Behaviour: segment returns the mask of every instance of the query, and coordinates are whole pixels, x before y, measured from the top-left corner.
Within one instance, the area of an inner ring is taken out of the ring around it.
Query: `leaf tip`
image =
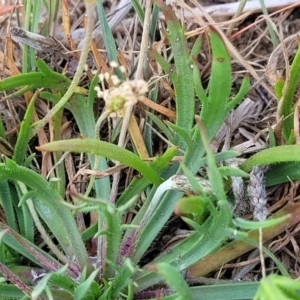
[[[34,148],[38,151],[43,151],[43,146],[37,146]]]

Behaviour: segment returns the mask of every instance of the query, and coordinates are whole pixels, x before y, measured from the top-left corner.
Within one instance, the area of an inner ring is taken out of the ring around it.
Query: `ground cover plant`
[[[277,46],[276,28],[267,14],[263,1],[259,4],[267,20],[266,35],[271,37],[273,50],[266,63],[266,77],[237,50],[232,41],[237,34],[230,31],[249,20],[241,12],[246,1],[240,1],[236,14],[230,21],[218,23],[195,0],[190,3],[171,1],[170,6],[161,0],[123,2],[88,0],[78,2],[54,1],[34,1],[2,6],[0,12],[3,17],[10,14],[10,21],[3,19],[6,34],[0,54],[2,64],[0,138],[1,161],[0,166],[0,299],[299,299],[297,238],[300,208],[297,195],[300,156],[297,96],[300,51],[296,34],[284,40]],[[259,106],[249,98],[255,89],[268,100],[268,104]],[[252,123],[248,130],[243,129],[247,116]],[[196,21],[193,25],[185,12],[189,12]],[[83,17],[74,21],[77,8]],[[115,30],[125,15],[121,31]],[[117,12],[110,18],[108,12],[115,7]]]

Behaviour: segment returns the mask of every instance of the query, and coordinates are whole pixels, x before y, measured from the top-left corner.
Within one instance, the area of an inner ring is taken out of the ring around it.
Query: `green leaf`
[[[146,114],[160,130],[167,138],[169,141],[172,140],[172,134],[165,124],[155,115],[153,113],[149,112],[146,111]]]
[[[285,216],[274,219],[270,219],[263,221],[250,221],[239,218],[237,218],[233,221],[236,226],[244,229],[248,229],[250,230],[262,228],[266,228],[277,225],[278,224],[284,221],[291,216],[289,215],[285,215]]]
[[[294,108],[294,98],[297,87],[300,81],[300,41],[298,37],[298,48],[289,71],[290,71],[290,76],[289,80],[288,85],[285,90],[286,91],[283,97],[280,101],[281,102],[278,108],[279,112],[279,116],[284,118],[283,119],[282,134],[286,141],[288,141],[291,135],[291,133],[294,127],[293,120],[295,106]]]
[[[84,299],[84,298],[87,294],[92,284],[96,277],[99,272],[99,269],[95,269],[90,275],[83,283],[81,283],[75,291],[74,294],[74,300],[79,300]]]
[[[120,197],[117,202],[117,206],[119,206],[123,205],[136,195],[143,191],[149,184],[148,180],[145,178],[134,178],[132,181]],[[177,147],[169,147],[162,156],[160,156],[156,157],[150,165],[152,169],[154,169],[158,174],[168,167],[171,161],[177,153],[178,150]]]
[[[120,249],[121,238],[123,233],[121,229],[122,222],[121,218],[122,214],[118,213],[119,212],[110,213],[108,209],[103,210],[103,214],[105,218],[106,226],[106,231],[107,231],[105,235],[106,239],[105,241],[106,245],[106,260],[112,262],[112,264],[106,264],[103,271],[103,277],[107,279],[114,277],[116,275],[116,271],[115,267],[118,263],[118,257]]]
[[[177,203],[175,207],[175,214],[180,215],[178,216],[186,215],[190,214],[194,216],[198,216],[202,214],[204,212],[205,208],[205,203],[201,197],[199,196],[188,196],[190,197],[181,198]]]
[[[243,78],[242,84],[238,92],[227,104],[227,108],[230,110],[232,109],[241,102],[249,90],[250,86],[250,78],[249,74],[245,74],[247,75]]]
[[[101,26],[103,37],[103,39],[109,60],[111,62],[113,61],[118,62],[118,57],[117,50],[115,42],[115,39],[108,24],[102,1],[97,1],[97,8],[99,19]],[[118,69],[120,68],[115,68],[114,71],[119,78],[120,79],[125,79],[124,74]]]
[[[151,39],[151,41],[153,41],[155,36],[156,31],[156,27],[158,23],[159,15],[159,8],[156,6],[154,6],[152,11],[152,15],[151,20],[149,31],[149,35]]]
[[[193,229],[197,231],[202,232],[201,224],[200,226],[199,223],[201,223],[197,221],[199,220],[195,221],[187,217],[181,217],[182,220],[186,223]]]
[[[167,121],[167,125],[179,136],[181,137],[183,141],[187,144],[188,147],[192,147],[193,145],[193,141],[192,141],[190,132],[188,132],[184,129],[178,126]]]
[[[60,245],[69,257],[75,256],[76,260],[81,267],[87,265],[90,271],[92,267],[89,261],[85,246],[82,241],[73,217],[70,211],[58,202],[63,200],[56,190],[52,189],[49,183],[48,183],[39,175],[35,172],[23,167],[16,165],[11,159],[6,159],[6,164],[0,164],[0,181],[9,179],[19,181],[23,183],[31,189],[36,191],[36,199],[34,204],[36,209],[43,220],[56,237]]]
[[[274,131],[270,125],[269,123],[268,127],[269,133],[268,137],[269,139],[269,148],[275,147],[276,145],[276,139]]]
[[[196,121],[198,124],[201,134],[202,141],[206,151],[207,157],[207,162],[208,166],[207,171],[208,177],[212,187],[213,192],[216,196],[218,200],[223,202],[227,204],[227,199],[225,193],[223,182],[220,172],[218,170],[214,156],[211,149],[210,148],[209,141],[206,135],[206,133],[202,124],[199,117],[196,117]],[[224,218],[225,220],[225,216],[224,214]]]
[[[140,1],[134,0],[131,1],[131,2],[134,8],[134,9],[137,14],[142,25],[143,25],[145,16],[145,14],[142,7],[139,2]]]
[[[203,35],[200,35],[196,40],[194,43],[192,48],[190,52],[190,63],[192,63],[193,58],[196,58],[200,52],[201,49],[203,44]]]
[[[199,99],[201,103],[207,103],[208,101],[208,100],[207,96],[202,84],[200,70],[198,69],[198,65],[196,61],[194,61],[193,64],[193,81],[196,94]]]
[[[291,278],[285,277],[276,274],[272,274],[262,279],[258,290],[253,300],[259,300],[257,299],[265,300],[272,299],[276,300],[287,299],[299,299],[300,295],[299,296],[300,285],[299,281]]]
[[[58,270],[54,273],[46,274],[37,284],[34,288],[31,295],[33,300],[39,299],[39,296],[48,288],[48,282],[49,282],[51,278],[55,273],[60,274],[65,273],[68,268],[68,266],[64,266]]]
[[[191,287],[192,299],[198,299],[198,296],[201,295],[201,300],[210,300],[214,299],[231,300],[248,300],[253,299],[259,285],[259,282],[241,282],[226,284],[218,284],[218,280],[216,280],[216,284],[201,286]],[[165,300],[169,299],[166,296]]]
[[[194,114],[195,98],[194,93],[192,69],[189,57],[187,42],[184,34],[184,30],[180,24],[176,15],[173,11],[171,7],[167,5],[161,0],[156,0],[155,3],[160,8],[166,19],[168,29],[167,36],[171,43],[173,56],[174,56],[175,68],[173,77],[170,76],[173,82],[175,94],[176,106],[176,125],[184,130],[188,131],[192,129],[194,118]],[[178,135],[174,141],[175,144],[179,143],[179,147],[184,150],[186,146],[182,143],[181,139]]]
[[[150,266],[148,266],[148,268],[153,270],[159,274],[165,281],[168,285],[169,286],[176,291],[179,297],[177,299],[185,300],[186,299],[191,299],[191,292],[188,285],[185,281],[181,274],[178,271],[178,269],[171,265],[163,262]]]
[[[0,283],[0,298],[3,299],[24,299],[23,297],[25,296],[23,292],[15,286],[10,283],[8,284],[4,283]]]
[[[172,72],[172,68],[169,62],[160,54],[155,51],[150,49],[149,52],[150,57],[158,62],[165,73],[169,75],[172,80],[175,78],[174,69]]]
[[[296,180],[300,180],[300,163],[298,162],[282,162],[284,163],[279,163],[271,165],[265,174],[266,180],[265,182],[266,186],[272,186],[286,182],[288,182]]]
[[[46,267],[48,269],[53,269],[53,266],[60,267],[60,263],[52,257],[37,246],[30,242],[13,230],[6,225],[0,222],[0,230],[7,232],[2,237],[2,243],[3,243],[13,249],[18,253],[27,258],[34,263],[42,267]]]
[[[15,212],[16,210],[19,226],[19,231],[22,236],[31,242],[34,242],[35,230],[33,219],[31,214],[29,211],[29,207],[25,204],[21,206],[17,205],[17,200],[14,196],[15,206]],[[15,187],[17,192],[18,198],[19,199],[20,199],[29,192],[27,188],[23,183],[18,181],[19,182],[15,182]]]
[[[13,76],[0,81],[0,91],[9,90],[7,89],[12,89],[23,86],[28,86],[28,90],[40,88],[47,88],[62,92],[65,92],[68,88],[71,81],[65,76],[58,73],[52,71],[42,60],[38,59],[36,63],[38,67],[43,69],[43,72],[26,73],[18,75]]]
[[[222,176],[223,177],[232,176],[239,177],[243,177],[248,178],[249,176],[249,174],[238,168],[223,166],[225,167],[219,167],[218,169]]]
[[[209,35],[213,57],[212,65],[211,70],[211,75],[209,83],[209,99],[213,102],[209,104],[211,104],[218,101],[214,99],[219,99],[221,98],[229,100],[229,95],[230,97],[232,83],[231,76],[231,64],[229,55],[225,45],[222,39],[216,31],[211,27],[209,33]],[[220,89],[216,89],[216,85],[220,87]]]
[[[298,145],[285,145],[283,146],[279,146],[263,150],[255,154],[240,165],[240,168],[246,172],[250,172],[255,165],[261,166],[262,165],[267,165],[275,163],[284,162],[300,161],[300,146]]]
[[[22,122],[21,123],[20,129],[15,147],[14,148],[13,160],[18,164],[21,165],[24,163],[27,150],[27,146],[30,139],[31,130],[30,126],[35,107],[36,106],[34,106],[37,95],[37,93],[35,93],[28,106],[26,110],[24,118]]]
[[[241,154],[237,151],[233,150],[226,150],[228,151],[223,151],[219,153],[215,153],[214,155],[215,159],[217,162],[224,161],[228,159],[234,158],[240,155]],[[203,159],[202,157],[199,161],[202,167],[205,164],[207,164],[207,159],[205,156]]]
[[[220,125],[216,122],[226,117],[228,111],[226,108],[227,103],[229,99],[231,91],[231,64],[229,55],[227,50],[221,37],[211,28],[209,35],[213,57],[209,85],[208,98],[206,102],[203,102],[203,106],[201,112],[201,119],[203,123],[209,139],[211,139],[215,134]]]
[[[278,100],[281,99],[284,87],[284,80],[281,78],[279,78],[275,83],[274,88],[275,94]]]
[[[43,151],[63,151],[80,152],[107,157],[116,160],[133,168],[137,170],[151,182],[158,185],[162,182],[161,178],[157,174],[150,166],[137,156],[131,152],[123,148],[117,146],[113,144],[97,140],[89,139],[73,139],[71,140],[57,141],[43,145],[44,146],[37,147],[38,150]]]
[[[5,180],[0,182],[0,202],[4,212],[7,222],[7,223],[13,230],[17,231],[17,224],[16,217],[13,205],[13,199],[12,197],[8,180]]]

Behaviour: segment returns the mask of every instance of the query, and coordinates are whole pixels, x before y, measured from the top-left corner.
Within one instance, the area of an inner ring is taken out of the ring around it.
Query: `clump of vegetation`
[[[232,64],[227,39],[219,28],[209,23],[195,39],[189,38],[173,9],[161,0],[156,0],[153,6],[146,4],[145,11],[138,1],[132,1],[135,12],[147,31],[141,41],[143,56],[150,59],[137,64],[137,72],[130,75],[124,54],[116,49],[115,41],[106,18],[102,2],[85,0],[86,16],[86,34],[75,74],[64,72],[39,58],[35,59],[35,51],[61,46],[55,39],[41,38],[25,33],[25,40],[21,40],[17,29],[10,32],[24,44],[22,66],[22,73],[8,76],[0,81],[0,91],[8,93],[7,102],[21,95],[26,101],[26,108],[16,129],[16,139],[13,143],[6,132],[7,120],[3,114],[0,120],[0,149],[2,154],[0,166],[0,272],[1,276],[0,295],[3,299],[183,299],[219,299],[297,299],[300,287],[280,261],[267,247],[266,243],[298,222],[300,208],[299,203],[289,202],[268,218],[266,187],[299,179],[299,147],[290,114],[295,113],[292,103],[299,77],[298,66],[299,49],[289,71],[289,80],[276,79],[275,88],[279,103],[279,114],[283,119],[280,129],[274,133],[269,127],[270,147],[251,155],[232,150],[211,149],[211,143],[231,112],[243,102],[250,88],[250,75],[246,73],[237,90],[233,90]],[[203,277],[255,248],[259,249],[261,265],[261,281],[207,285],[192,284],[192,279]],[[184,225],[184,234],[153,251],[173,212]],[[92,37],[95,6],[101,23],[103,40],[107,53],[107,62],[99,52]],[[41,1],[33,1],[32,6],[28,0],[25,8],[27,19],[32,12],[32,29],[37,28]],[[206,41],[211,57],[208,77],[202,76],[207,70],[199,68],[199,57]],[[159,13],[163,13],[166,27],[159,48],[154,42]],[[67,0],[61,2],[63,29],[67,37],[70,32]],[[161,93],[168,91],[175,101],[171,108],[162,105]],[[60,2],[43,3],[53,21]],[[264,255],[270,257],[276,267],[276,272],[266,271]],[[79,158],[88,165],[75,174],[74,167]],[[97,67],[92,71],[85,65],[91,54]],[[76,138],[71,138],[70,119],[79,133]],[[154,75],[148,82],[142,74],[144,70]],[[69,50],[76,49],[69,35]],[[245,214],[251,214],[255,221],[246,220]],[[8,54],[7,67],[13,62]]]

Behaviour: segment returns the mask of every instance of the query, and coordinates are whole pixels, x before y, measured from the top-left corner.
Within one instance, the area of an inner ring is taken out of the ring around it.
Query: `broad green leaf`
[[[265,182],[266,186],[272,186],[286,182],[289,182],[295,180],[300,180],[300,163],[298,162],[284,162],[282,163],[273,164],[273,165],[269,167],[265,174],[266,179]]]
[[[300,160],[300,146],[298,145],[286,145],[282,146],[279,146],[263,150],[255,154],[248,159],[243,163],[239,167],[246,172],[250,172],[255,165],[259,166],[272,164],[282,162],[299,162]]]
[[[71,140],[57,141],[43,145],[37,148],[38,150],[43,151],[65,151],[89,153],[89,154],[107,157],[116,160],[133,168],[137,170],[151,182],[157,185],[159,185],[162,181],[155,171],[146,163],[141,159],[137,156],[131,152],[123,148],[117,146],[113,144],[97,140],[89,139],[73,139]]]

